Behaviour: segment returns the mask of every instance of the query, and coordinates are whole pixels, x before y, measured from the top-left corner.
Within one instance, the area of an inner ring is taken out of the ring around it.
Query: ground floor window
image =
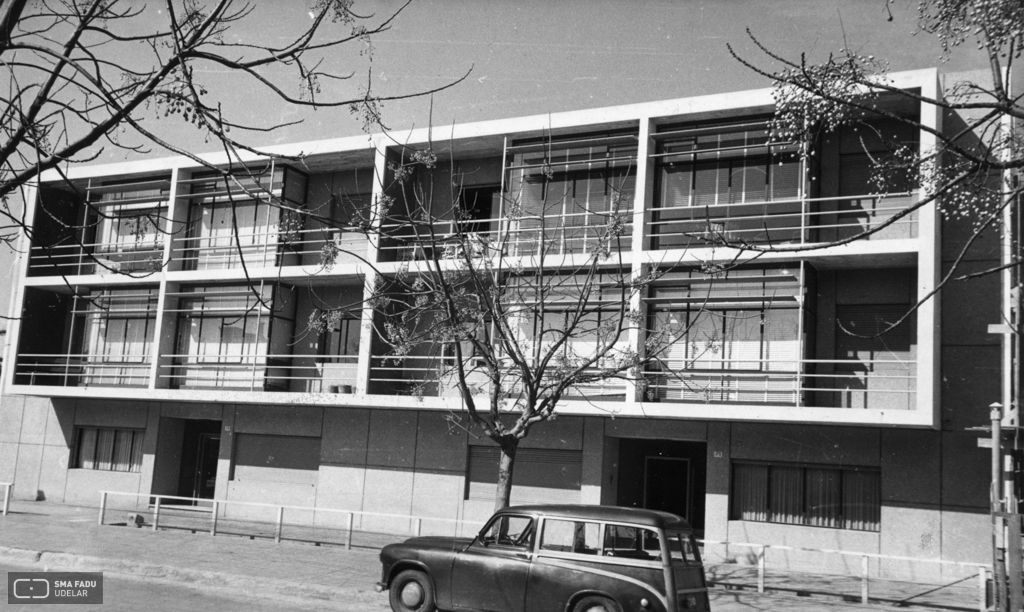
[[[142,447],[144,434],[142,430],[83,427],[78,429],[75,459],[75,467],[86,469],[126,472],[140,472],[142,459]]]
[[[843,468],[786,464],[748,463],[733,463],[731,519],[867,531],[880,531],[880,471],[873,468]]]

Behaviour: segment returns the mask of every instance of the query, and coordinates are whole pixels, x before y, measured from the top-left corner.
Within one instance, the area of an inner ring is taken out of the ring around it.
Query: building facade
[[[611,207],[610,176],[632,211],[620,265],[666,269],[639,304],[653,329],[683,331],[664,361],[672,376],[651,369],[644,392],[627,383],[563,402],[557,420],[540,425],[520,448],[512,503],[564,501],[664,508],[683,515],[711,542],[746,542],[981,563],[988,559],[988,456],[968,427],[985,424],[988,404],[1000,398],[1000,346],[985,326],[999,321],[999,278],[951,287],[925,301],[970,231],[927,205],[892,223],[920,194],[912,183],[879,195],[869,182],[872,138],[845,130],[823,135],[805,162],[794,144],[768,141],[771,90],[752,91],[451,126],[442,155],[476,205],[472,223],[481,236],[507,230],[503,205],[513,191],[530,221],[515,226],[522,255],[531,255],[531,232],[557,230],[560,257],[586,253],[589,216]],[[70,184],[50,175],[36,189],[26,217],[35,231],[22,247],[8,336],[0,433],[0,481],[13,481],[15,497],[95,506],[102,490],[483,521],[492,511],[498,448],[452,424],[462,412],[459,396],[445,383],[418,385],[437,365],[426,357],[389,360],[370,308],[332,319],[321,334],[308,328],[323,299],[358,303],[377,279],[417,265],[415,246],[336,230],[331,221],[372,213],[384,198],[397,147],[437,140],[428,130],[296,144],[275,152],[305,155],[302,162],[273,160],[227,189],[194,161],[172,157],[70,169]],[[824,246],[881,225],[878,232],[842,245],[764,253],[708,244],[709,233],[756,245]],[[902,576],[961,575],[961,567],[888,561],[875,571]],[[879,119],[872,125],[887,139],[929,151],[934,137]],[[892,74],[896,86],[940,96],[936,70]],[[948,119],[933,106],[894,101],[891,109],[940,130]],[[792,553],[790,565],[859,570],[859,561]],[[410,519],[364,516],[357,528],[405,534]],[[260,198],[262,189],[294,207],[316,212],[297,221]],[[998,243],[973,250],[968,267],[998,263]],[[707,544],[709,559],[743,558],[749,549]],[[312,511],[290,520],[331,525],[335,515]],[[424,531],[451,533],[451,523],[425,521]],[[569,193],[554,211],[541,192]],[[875,335],[909,312],[906,322],[882,336]],[[328,267],[321,260],[325,248],[340,254]],[[717,276],[708,266],[738,264]]]

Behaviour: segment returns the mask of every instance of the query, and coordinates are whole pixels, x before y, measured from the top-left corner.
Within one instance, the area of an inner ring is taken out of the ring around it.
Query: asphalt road
[[[104,577],[104,603],[100,605],[59,605],[58,612],[81,610],[85,612],[136,612],[142,610],[149,612],[175,612],[183,610],[210,612],[383,612],[389,611],[386,596],[381,595],[379,606],[369,606],[363,602],[355,602],[350,605],[313,600],[256,598],[240,589],[199,589],[180,583],[148,580],[108,573]],[[814,599],[774,596],[759,596],[755,593],[712,590],[712,609],[716,612],[750,612],[783,610],[797,612],[838,612],[891,609],[883,606],[862,606],[858,604],[831,602]],[[7,605],[7,571],[32,571],[35,567],[0,565],[0,607],[13,610],[20,609],[30,612],[46,609],[28,605]]]

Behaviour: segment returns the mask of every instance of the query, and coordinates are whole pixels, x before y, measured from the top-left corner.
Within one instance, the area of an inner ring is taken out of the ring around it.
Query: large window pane
[[[768,521],[768,465],[737,464],[734,468],[733,475],[732,518],[736,520]]]
[[[769,520],[773,522],[796,524],[803,524],[803,469],[794,467],[781,467],[773,466],[770,473],[769,512]]]
[[[840,482],[840,471],[833,469],[806,469],[806,502],[807,524],[822,527],[841,527]]]
[[[874,531],[880,530],[880,474],[876,472],[846,470],[843,475],[843,506],[842,510],[847,529]]]

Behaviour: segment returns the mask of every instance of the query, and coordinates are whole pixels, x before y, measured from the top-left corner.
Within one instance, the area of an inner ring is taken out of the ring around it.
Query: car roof
[[[683,530],[690,531],[691,527],[684,519],[672,513],[632,507],[608,506],[577,504],[565,504],[551,505],[538,504],[507,507],[500,512],[542,515],[550,517],[569,517],[595,521],[628,523],[670,530]]]

